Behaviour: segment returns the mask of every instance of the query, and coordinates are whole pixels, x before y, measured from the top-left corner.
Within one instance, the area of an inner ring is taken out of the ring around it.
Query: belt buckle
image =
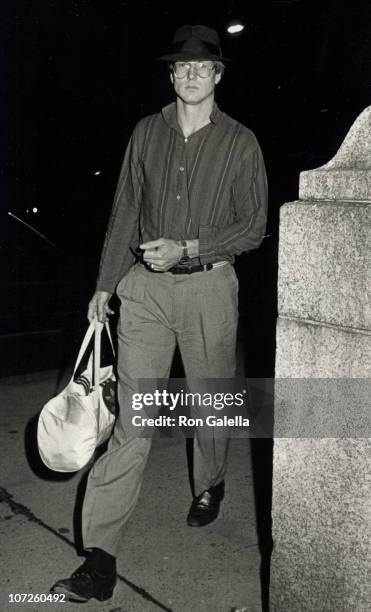
[[[190,260],[189,258],[187,259],[180,260],[176,267],[179,269],[180,273],[189,274],[193,273],[192,272],[192,265]]]

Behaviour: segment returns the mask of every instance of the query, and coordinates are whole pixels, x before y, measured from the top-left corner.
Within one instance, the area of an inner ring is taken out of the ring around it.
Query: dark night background
[[[333,156],[355,118],[369,103],[371,65],[369,37],[371,26],[369,2],[338,0],[321,1],[287,0],[200,2],[100,0],[18,0],[1,6],[2,132],[1,160],[0,327],[1,370],[3,375],[67,366],[83,333],[87,302],[93,292],[99,257],[119,169],[129,136],[138,118],[157,111],[173,98],[165,67],[155,59],[166,50],[175,28],[185,23],[203,23],[219,30],[224,55],[232,60],[216,93],[221,109],[254,130],[264,153],[270,186],[270,215],[266,239],[260,249],[241,257],[236,265],[240,280],[241,341],[246,348],[246,373],[251,376],[273,375],[279,205],[298,197],[298,172],[321,165]],[[241,35],[227,35],[226,22],[236,15],[246,26]],[[57,246],[57,250],[8,214],[8,210],[37,229]]]

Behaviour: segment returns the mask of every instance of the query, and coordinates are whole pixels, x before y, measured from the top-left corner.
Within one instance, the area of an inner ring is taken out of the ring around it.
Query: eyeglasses
[[[181,79],[185,77],[189,72],[193,68],[197,76],[204,78],[208,78],[211,74],[215,67],[214,63],[210,62],[175,62],[172,66],[172,70],[175,77]]]

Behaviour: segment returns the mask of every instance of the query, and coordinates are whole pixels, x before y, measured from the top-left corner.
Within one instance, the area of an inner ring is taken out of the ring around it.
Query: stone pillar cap
[[[299,198],[305,200],[340,200],[367,201],[371,200],[371,106],[368,106],[356,119],[335,156],[326,164],[322,167],[301,172],[299,184]]]

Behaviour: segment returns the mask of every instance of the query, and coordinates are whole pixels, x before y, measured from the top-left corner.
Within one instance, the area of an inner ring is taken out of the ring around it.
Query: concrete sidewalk
[[[23,609],[46,611],[73,610],[108,612],[154,612],[159,610],[178,612],[230,612],[234,607],[256,612],[261,610],[259,571],[260,558],[257,540],[249,440],[232,439],[225,499],[220,516],[216,522],[199,530],[187,527],[185,520],[191,499],[188,477],[185,442],[180,439],[167,438],[155,439],[147,467],[139,504],[129,523],[118,562],[119,580],[112,599],[102,603],[94,600],[86,604],[9,603],[10,593],[47,593],[56,579],[68,576],[83,559],[77,558],[74,547],[74,517],[77,524],[79,512],[75,510],[77,489],[84,476],[82,472],[67,477],[43,470],[35,452],[35,416],[47,400],[55,394],[58,380],[56,372],[0,380],[0,459],[2,468],[0,496],[1,576],[0,611]]]

